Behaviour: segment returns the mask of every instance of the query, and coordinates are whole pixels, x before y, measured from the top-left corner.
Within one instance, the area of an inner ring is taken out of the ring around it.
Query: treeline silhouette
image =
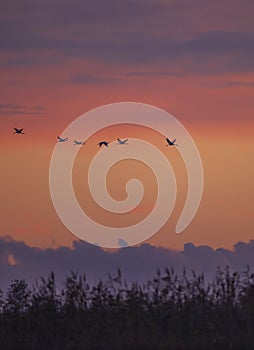
[[[254,349],[254,276],[248,268],[242,274],[230,272],[229,268],[218,268],[212,282],[206,282],[203,275],[188,274],[184,271],[179,275],[171,269],[165,269],[163,273],[158,270],[156,276],[143,284],[126,282],[118,269],[116,276],[108,275],[108,279],[92,285],[87,282],[85,275],[73,272],[68,275],[60,288],[56,286],[54,273],[50,273],[47,279],[42,278],[32,288],[23,280],[13,280],[6,292],[0,294],[0,349],[52,349],[56,350],[71,349],[96,349],[101,350],[128,349],[135,350],[144,349],[205,350]]]

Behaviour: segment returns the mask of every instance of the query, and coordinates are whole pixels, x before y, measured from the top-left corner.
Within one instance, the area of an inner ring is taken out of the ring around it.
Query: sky
[[[145,192],[144,203],[134,213],[120,217],[103,212],[92,202],[85,181],[89,163],[98,151],[97,142],[107,137],[111,141],[119,137],[139,137],[152,143],[164,153],[174,168],[179,188],[175,209],[165,226],[144,243],[157,247],[180,251],[190,242],[196,246],[206,246],[212,249],[232,249],[240,241],[247,244],[253,239],[254,223],[253,217],[254,201],[254,144],[253,140],[254,122],[254,46],[253,1],[249,0],[121,0],[96,1],[78,0],[71,1],[49,0],[42,1],[22,0],[11,0],[1,3],[0,26],[0,120],[1,170],[0,181],[1,201],[0,205],[1,215],[0,238],[8,237],[16,242],[24,242],[25,246],[40,249],[66,247],[71,248],[77,239],[62,223],[55,212],[49,192],[49,164],[57,137],[75,118],[92,109],[110,103],[130,101],[150,104],[163,109],[175,116],[187,129],[198,147],[204,168],[204,191],[200,207],[193,221],[182,234],[176,236],[175,227],[187,195],[187,178],[183,163],[176,148],[168,150],[161,135],[149,129],[125,125],[101,130],[91,137],[79,152],[73,174],[74,187],[83,209],[97,220],[110,226],[120,227],[137,221],[145,217],[152,207],[156,192],[154,177],[149,170],[132,161],[116,165],[108,175],[109,191],[115,199],[122,200],[126,195],[124,188],[128,178],[137,177],[144,181]],[[23,127],[26,135],[13,135],[13,127]]]

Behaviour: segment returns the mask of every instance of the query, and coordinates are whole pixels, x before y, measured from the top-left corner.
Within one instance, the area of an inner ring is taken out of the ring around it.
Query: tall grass
[[[107,279],[90,286],[84,274],[72,272],[67,276],[61,288],[57,288],[54,273],[50,273],[47,279],[42,278],[32,288],[23,280],[13,280],[6,293],[0,293],[0,349],[7,349],[99,349],[134,349],[146,349],[205,350],[254,349],[254,275],[247,269],[243,274],[231,273],[229,269],[217,269],[213,282],[206,282],[204,276],[193,273],[189,276],[185,271],[180,275],[176,274],[173,269],[166,269],[162,272],[158,270],[156,275],[144,284],[126,282],[118,269],[115,276],[108,275]]]

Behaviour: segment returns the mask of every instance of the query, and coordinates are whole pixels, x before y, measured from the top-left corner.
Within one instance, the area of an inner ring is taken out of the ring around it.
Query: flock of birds
[[[175,143],[176,141],[176,139],[175,138],[172,142],[169,138],[166,138],[166,142],[167,142],[166,146],[179,146]],[[119,138],[117,138],[117,140],[118,144],[123,145],[127,145],[128,143],[128,139],[125,139],[123,140]],[[69,137],[63,138],[59,136],[57,138],[57,142],[59,142],[61,143],[69,141]],[[102,141],[97,144],[99,148],[100,147],[104,146],[108,147],[109,146],[109,142],[105,141]],[[14,128],[14,134],[26,134],[23,132],[23,128],[19,129],[18,128]],[[74,145],[84,145],[87,143],[84,141],[80,141],[74,140]]]

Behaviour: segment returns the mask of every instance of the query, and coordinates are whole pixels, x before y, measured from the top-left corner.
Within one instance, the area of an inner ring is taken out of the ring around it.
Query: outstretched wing
[[[126,139],[122,141],[124,142],[122,143],[126,143],[128,140],[128,139]]]
[[[175,139],[171,142],[175,143],[176,141],[176,139]]]
[[[19,129],[15,128],[13,129],[17,132],[21,131]]]
[[[170,144],[171,142],[169,138],[166,138],[167,143]]]

